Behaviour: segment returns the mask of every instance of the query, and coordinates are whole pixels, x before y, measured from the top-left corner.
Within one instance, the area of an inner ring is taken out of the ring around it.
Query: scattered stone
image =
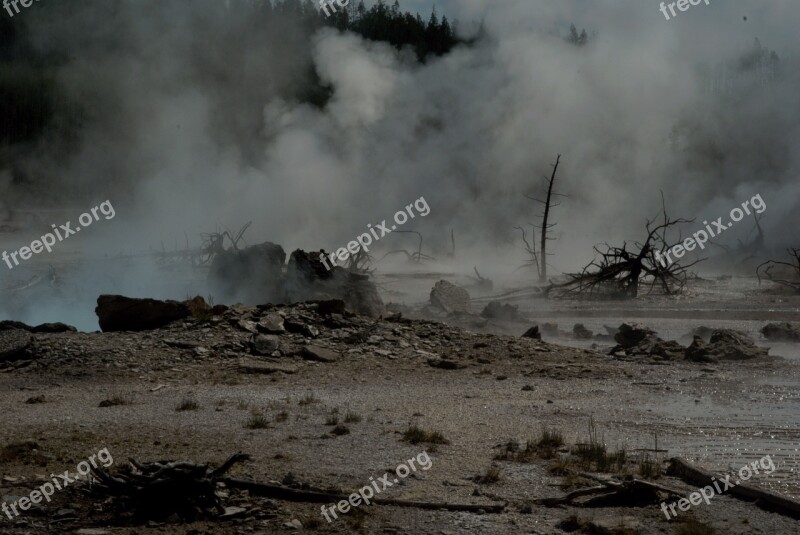
[[[77,535],[111,535],[110,531],[102,529],[90,528],[83,528],[79,529],[75,532]]]
[[[580,339],[590,339],[594,336],[593,332],[589,330],[581,323],[576,323],[573,328],[573,334],[575,338]]]
[[[124,331],[140,331],[157,329],[175,321],[188,317],[190,313],[188,305],[174,301],[163,301],[152,299],[145,299],[131,298],[119,295],[102,295],[98,297],[95,311],[99,319],[99,324],[103,332]]]
[[[527,384],[522,387],[522,391],[533,391],[534,389],[532,385]]]
[[[253,354],[266,356],[270,355],[280,347],[280,340],[278,336],[259,334],[254,336],[251,343],[251,349]]]
[[[305,324],[301,332],[305,336],[311,338],[315,338],[319,336],[320,332],[314,325]]]
[[[303,528],[303,525],[301,521],[296,518],[284,524],[284,527],[288,527],[287,528],[299,530]]]
[[[241,517],[245,516],[248,510],[246,508],[233,506],[229,506],[224,508],[224,513],[217,518],[220,520],[227,520]]]
[[[258,322],[257,329],[262,332],[269,334],[282,334],[286,332],[283,317],[276,313],[269,313]]]
[[[539,325],[534,325],[533,327],[529,328],[526,332],[521,335],[521,337],[531,338],[541,340],[541,334],[539,330]]]
[[[469,294],[466,290],[447,281],[441,280],[435,284],[430,293],[430,304],[447,313],[458,312],[470,312],[470,298]]]
[[[480,315],[485,318],[490,319],[494,319],[504,321],[524,321],[524,318],[520,314],[517,306],[513,306],[509,304],[503,304],[498,301],[491,301],[484,308]]]
[[[321,362],[336,362],[340,357],[340,353],[330,349],[314,345],[311,345],[303,347],[300,353],[301,356],[306,359]]]
[[[800,328],[787,322],[781,323],[770,323],[763,327],[760,332],[769,340],[776,341],[800,342]]]
[[[465,367],[465,366],[455,361],[447,359],[428,359],[427,362],[431,367],[447,370],[452,370],[461,369]]]
[[[262,374],[270,374],[278,372],[289,374],[293,374],[297,372],[298,368],[284,363],[270,360],[256,360],[248,358],[243,358],[238,361],[239,371],[243,373]]]
[[[256,323],[250,320],[240,319],[235,321],[235,325],[241,330],[255,334],[258,333],[258,329]]]

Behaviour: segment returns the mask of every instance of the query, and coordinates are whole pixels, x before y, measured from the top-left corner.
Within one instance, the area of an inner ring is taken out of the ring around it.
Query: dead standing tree
[[[665,265],[657,260],[656,253],[668,250],[682,242],[680,234],[677,241],[673,243],[668,240],[667,233],[673,226],[694,221],[683,219],[670,219],[665,209],[662,192],[662,206],[663,222],[655,226],[655,218],[646,222],[647,237],[643,243],[634,242],[630,251],[626,242],[621,247],[606,245],[594,247],[597,256],[580,273],[571,275],[571,280],[559,286],[565,294],[593,294],[599,292],[616,297],[633,298],[638,297],[640,281],[645,280],[650,283],[648,293],[658,286],[668,295],[681,293],[688,279],[688,269],[705,259],[701,258],[685,265],[678,261]]]
[[[528,198],[544,205],[544,211],[542,215],[542,219],[539,251],[536,250],[535,235],[535,226],[531,223],[532,234],[531,241],[528,242],[525,231],[522,227],[514,227],[521,231],[526,251],[530,256],[531,260],[525,265],[532,265],[536,267],[540,283],[547,283],[547,260],[546,243],[554,239],[548,237],[548,231],[555,226],[555,223],[549,223],[550,209],[561,204],[553,201],[553,197],[562,197],[563,195],[553,192],[556,174],[560,161],[560,154],[558,154],[552,173],[549,179],[545,176],[541,177],[546,181],[547,187],[547,194],[545,200],[539,199],[525,195]]]

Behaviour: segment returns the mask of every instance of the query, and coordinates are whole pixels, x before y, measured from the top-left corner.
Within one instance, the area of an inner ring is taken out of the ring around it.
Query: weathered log
[[[729,488],[725,493],[749,501],[755,501],[758,506],[764,509],[796,518],[800,518],[800,503],[778,494],[743,482]],[[678,477],[686,482],[702,486],[712,485],[712,477],[721,480],[720,475],[697,467],[682,459],[675,457],[670,459],[670,465],[666,474]]]
[[[248,490],[252,494],[288,501],[312,503],[331,503],[348,499],[349,495],[333,493],[299,490],[277,485],[268,484],[234,478],[224,478],[220,480],[230,487]],[[408,507],[436,510],[441,509],[452,511],[471,512],[502,513],[507,505],[460,504],[441,502],[419,502],[388,498],[372,498],[371,503],[378,505]]]

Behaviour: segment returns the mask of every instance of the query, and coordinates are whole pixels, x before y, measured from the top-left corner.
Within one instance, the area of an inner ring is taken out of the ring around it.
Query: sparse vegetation
[[[175,410],[179,412],[183,411],[187,411],[198,410],[200,406],[197,401],[191,398],[185,398],[178,405]]]
[[[684,522],[678,525],[677,529],[675,531],[675,535],[716,535],[716,530],[710,525],[699,521],[691,517],[687,517]]]
[[[562,433],[558,430],[554,428],[545,428],[542,429],[539,439],[536,444],[537,447],[542,448],[557,448],[564,445],[564,438]]]
[[[338,436],[349,434],[350,434],[350,431],[348,427],[343,425],[338,425],[331,430],[331,434]]]
[[[284,422],[288,420],[289,414],[287,411],[280,411],[275,417],[275,421],[278,422]]]
[[[422,429],[415,425],[411,425],[403,434],[403,440],[412,444],[426,443],[427,444],[440,444],[442,445],[451,443],[439,432],[430,432]]]
[[[357,423],[361,422],[362,418],[360,415],[354,412],[350,411],[348,411],[345,416],[344,418],[344,422],[347,423]]]
[[[300,406],[304,406],[319,402],[319,399],[315,397],[313,393],[309,393],[304,396],[304,397],[300,399],[298,403]]]
[[[334,414],[332,414],[328,416],[326,420],[325,425],[335,426],[339,424],[339,420],[338,415]]]
[[[114,396],[110,398],[100,402],[98,407],[102,408],[109,407],[125,405],[129,405],[131,402],[119,396]]]
[[[475,478],[475,482],[481,484],[492,484],[496,483],[502,479],[502,473],[499,467],[494,466],[490,466],[483,474]]]
[[[250,429],[264,429],[268,428],[269,421],[263,414],[257,413],[253,413],[248,420],[244,425],[245,428]]]
[[[638,471],[639,475],[646,479],[658,479],[662,474],[661,464],[656,460],[651,459],[649,455],[645,454],[640,461],[638,467]]]

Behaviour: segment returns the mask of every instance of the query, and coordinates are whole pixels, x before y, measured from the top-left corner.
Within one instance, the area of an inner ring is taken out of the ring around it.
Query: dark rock
[[[465,366],[455,361],[450,360],[446,359],[428,359],[427,362],[431,367],[447,370],[455,370],[464,368]]]
[[[622,323],[614,337],[617,343],[624,348],[630,348],[635,346],[640,343],[644,339],[656,334],[655,331],[652,330],[643,325],[636,323]]]
[[[480,315],[485,318],[490,319],[494,319],[504,321],[524,321],[518,310],[518,306],[513,306],[509,304],[503,304],[498,301],[492,301],[486,305]]]
[[[286,295],[291,302],[302,301],[318,301],[318,314],[344,313],[340,304],[335,301],[341,299],[346,309],[358,314],[373,317],[379,317],[385,313],[385,308],[376,287],[367,274],[350,271],[337,266],[328,271],[319,259],[319,253],[307,253],[298,249],[292,253],[287,267],[286,284]]]
[[[207,303],[203,297],[198,295],[191,299],[184,302],[188,308],[191,316],[195,318],[208,318],[212,313],[212,307]]]
[[[696,336],[691,346],[687,349],[685,354],[687,359],[698,362],[714,362],[718,360],[743,360],[764,357],[768,356],[768,348],[758,348],[752,339],[745,334],[726,329],[714,330],[707,345],[700,336]]]
[[[32,333],[52,333],[75,332],[78,330],[74,327],[63,323],[44,323],[37,326],[31,326],[18,321],[6,320],[0,322],[0,331],[14,329],[23,330]]]
[[[283,324],[286,331],[290,333],[297,334],[302,334],[305,328],[305,323],[301,321],[296,318],[286,318]]]
[[[787,322],[781,323],[769,323],[761,329],[761,333],[768,339],[773,341],[777,341],[800,342],[800,328]]]
[[[531,338],[541,340],[541,334],[538,325],[534,325],[521,335],[521,337]]]
[[[440,280],[435,284],[430,293],[430,301],[432,305],[448,313],[455,312],[470,312],[470,297],[468,291],[462,288],[444,280]]]
[[[77,329],[73,326],[58,322],[54,323],[44,323],[37,326],[31,328],[31,333],[56,333],[73,332],[77,332]]]
[[[142,331],[160,328],[174,321],[186,318],[190,313],[187,304],[171,301],[163,301],[151,299],[144,299],[130,298],[119,295],[101,295],[97,300],[98,304],[95,311],[99,319],[100,328],[105,332],[120,331]]]
[[[302,348],[300,354],[304,359],[322,362],[335,362],[340,358],[340,354],[334,350],[314,345],[309,345]]]
[[[339,314],[342,315],[345,313],[345,302],[341,299],[330,299],[328,300],[322,300],[318,302],[317,311],[318,314],[323,315]]]
[[[0,331],[0,362],[16,360],[30,357],[28,349],[31,347],[33,338],[29,332],[21,329],[9,329]]]
[[[30,332],[30,330],[32,327],[22,322],[10,320],[4,320],[0,322],[0,331],[16,329],[18,330],[22,330]]]
[[[279,348],[280,342],[278,336],[260,334],[253,337],[251,344],[251,349],[254,354],[269,356],[270,355]]]
[[[693,336],[693,341],[690,346],[686,348],[685,353],[686,359],[695,362],[717,362],[717,359],[710,355],[708,351],[707,344],[701,336]]]
[[[266,303],[284,303],[286,299],[283,289],[283,268],[286,258],[286,254],[281,246],[270,242],[266,242],[239,250],[226,250],[217,253],[212,263],[208,277],[212,292],[215,297],[225,302]]]
[[[581,323],[576,323],[573,328],[573,334],[575,338],[580,339],[591,339],[593,336],[593,332],[589,330]]]

